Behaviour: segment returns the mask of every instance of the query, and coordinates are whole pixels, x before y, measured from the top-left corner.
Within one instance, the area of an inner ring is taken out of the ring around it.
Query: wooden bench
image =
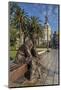
[[[27,73],[28,67],[27,69],[27,64],[23,64],[22,66],[18,65],[16,65],[14,64],[10,69],[9,76],[9,80],[13,82],[14,82],[19,78],[25,74],[26,71]]]

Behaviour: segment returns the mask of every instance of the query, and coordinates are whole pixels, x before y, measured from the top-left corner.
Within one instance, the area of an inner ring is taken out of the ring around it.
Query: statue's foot
[[[27,86],[31,86],[36,84],[37,80],[38,79],[34,79],[30,80],[27,80],[23,83]]]

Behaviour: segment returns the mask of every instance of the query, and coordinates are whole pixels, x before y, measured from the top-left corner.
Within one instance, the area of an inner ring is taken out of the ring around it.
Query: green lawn
[[[9,51],[9,57],[10,57],[15,60],[16,52],[18,51]]]
[[[16,47],[15,46],[11,46],[10,45],[9,50],[11,50],[15,51],[16,49]]]

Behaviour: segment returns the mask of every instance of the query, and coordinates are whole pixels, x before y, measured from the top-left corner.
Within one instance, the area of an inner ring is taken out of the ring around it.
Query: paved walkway
[[[40,61],[43,67],[42,68],[42,79],[41,83],[36,83],[36,85],[39,84],[43,85],[47,85],[58,84],[58,50],[50,50],[52,51],[45,53],[46,54],[42,55],[42,59]]]
[[[42,54],[40,62],[41,62],[42,67],[41,71],[42,69],[41,73],[42,73],[41,79],[38,79],[35,83],[31,84],[32,86],[35,85],[53,85],[58,84],[58,50],[50,50],[50,52],[45,52],[47,53]],[[29,85],[25,83],[24,85]]]

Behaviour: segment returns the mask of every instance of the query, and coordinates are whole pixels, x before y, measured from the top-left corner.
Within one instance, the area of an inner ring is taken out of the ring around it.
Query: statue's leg
[[[37,73],[38,75],[37,70],[37,66],[35,60],[33,58],[32,65],[32,70],[31,75],[31,79],[37,79],[38,76]]]
[[[30,61],[28,65],[26,66],[28,66],[28,70],[25,74],[25,76],[29,81],[31,79],[31,75],[32,69],[32,61]]]
[[[37,78],[41,79],[41,66],[38,66],[38,75],[39,77]]]

